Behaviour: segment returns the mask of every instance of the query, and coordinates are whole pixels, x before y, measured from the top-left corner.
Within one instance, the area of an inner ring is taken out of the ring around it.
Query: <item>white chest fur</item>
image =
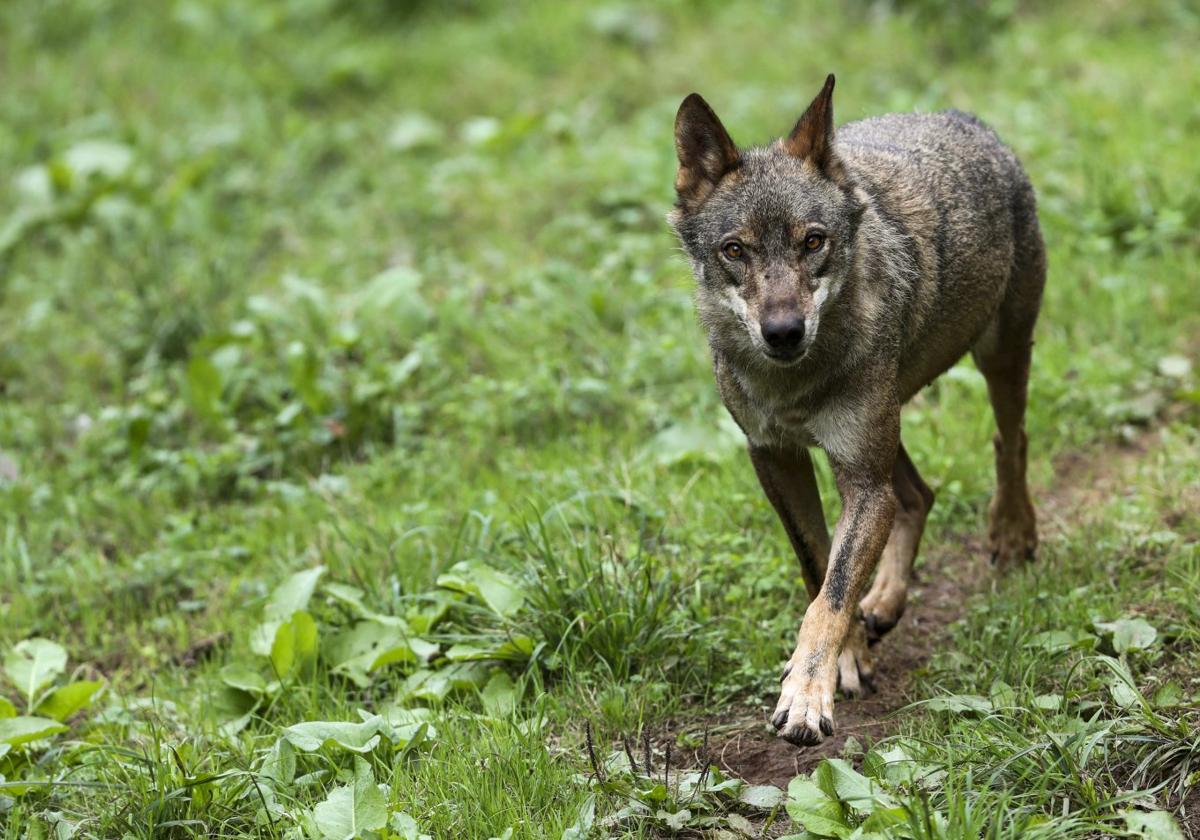
[[[738,377],[745,400],[741,405],[731,407],[753,445],[763,446],[806,447],[817,445],[833,457],[846,460],[852,459],[870,434],[867,409],[852,393],[840,392],[825,399],[813,400],[801,389],[780,390],[775,382],[768,388]]]

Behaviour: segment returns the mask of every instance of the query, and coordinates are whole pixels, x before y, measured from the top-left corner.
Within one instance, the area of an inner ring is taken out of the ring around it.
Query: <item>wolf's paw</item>
[[[812,746],[820,743],[825,737],[833,734],[833,694],[836,677],[834,669],[824,668],[828,673],[809,673],[809,668],[794,655],[786,667],[783,676],[780,696],[771,721],[781,737],[796,746]]]
[[[873,693],[875,688],[873,680],[874,672],[869,646],[869,633],[862,623],[853,622],[838,661],[838,682],[842,695],[848,699],[858,698]]]
[[[859,604],[868,643],[874,645],[888,632],[896,626],[903,614],[906,606],[907,586],[904,582],[897,579],[884,580],[877,578],[872,588]]]
[[[991,563],[997,570],[1003,572],[1013,568],[1021,563],[1033,561],[1038,543],[1035,512],[1027,496],[1013,502],[998,496],[992,500],[990,508],[989,543]]]

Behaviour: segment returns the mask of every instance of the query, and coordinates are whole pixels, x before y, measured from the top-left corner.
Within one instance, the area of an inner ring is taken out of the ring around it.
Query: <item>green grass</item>
[[[1019,152],[1037,188],[1052,268],[1038,334],[1029,423],[1035,485],[1049,487],[1056,457],[1085,450],[1101,460],[1139,423],[1167,429],[1128,478],[1055,527],[1036,566],[971,601],[899,721],[890,774],[868,760],[888,801],[857,801],[829,783],[821,794],[853,824],[899,810],[910,837],[1084,836],[1140,830],[1122,812],[1180,809],[1200,767],[1195,675],[1200,637],[1195,377],[1164,357],[1196,358],[1200,328],[1200,219],[1196,44],[1200,19],[1189,4],[991,4],[948,17],[925,1],[798,9],[743,3],[662,3],[646,8],[555,3],[181,2],[147,8],[114,0],[65,0],[0,6],[0,442],[0,652],[18,674],[17,643],[53,639],[70,657],[31,683],[0,682],[14,714],[66,718],[66,728],[0,753],[0,826],[11,837],[317,837],[313,808],[359,779],[364,812],[407,813],[432,837],[560,837],[595,803],[597,825],[635,800],[658,804],[595,833],[650,837],[683,804],[730,827],[730,811],[765,817],[708,778],[683,791],[626,767],[595,785],[584,721],[602,764],[621,738],[727,712],[768,696],[806,602],[796,566],[719,404],[691,309],[688,271],[662,221],[672,199],[674,110],[686,92],[701,90],[743,144],[786,130],[826,72],[837,71],[839,121],[891,110],[957,107],[980,113]],[[992,482],[989,414],[982,380],[966,362],[920,395],[905,415],[905,443],[939,498],[925,546],[980,533]],[[356,722],[385,716],[362,760],[345,747],[291,748],[286,729],[306,721]],[[1149,646],[1118,650],[1102,624],[1138,616],[1157,630]],[[311,598],[270,596],[291,574],[323,566]],[[78,713],[61,703],[102,683]],[[1069,634],[1069,650],[1046,643],[1051,630]]]

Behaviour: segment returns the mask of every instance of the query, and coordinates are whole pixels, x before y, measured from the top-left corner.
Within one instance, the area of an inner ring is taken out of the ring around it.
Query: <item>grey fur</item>
[[[675,210],[671,220],[697,275],[697,310],[719,365],[726,365],[746,399],[757,403],[769,391],[774,413],[809,414],[860,368],[882,359],[895,361],[895,399],[902,403],[964,355],[980,337],[1016,278],[1043,257],[1032,189],[1018,161],[989,128],[970,115],[951,111],[929,114],[887,115],[845,125],[837,132],[833,148],[849,180],[840,185],[775,144],[748,150],[696,211]],[[809,321],[817,289],[806,288],[805,279],[838,291],[826,303],[798,361],[784,368],[765,358],[755,333],[760,311],[792,296]],[[789,229],[816,223],[828,230],[828,252],[804,279],[795,268],[797,244]],[[759,245],[744,278],[716,250],[722,238],[737,231]],[[730,284],[739,283],[749,311],[743,320],[722,302]],[[1035,308],[1040,289],[1015,289]],[[764,439],[783,439],[780,429],[769,423]]]
[[[809,666],[788,671],[774,720],[787,740],[806,745],[826,735],[831,673],[850,691],[871,680],[862,634],[849,616],[882,554],[886,561],[860,608],[873,636],[893,626],[903,610],[909,572],[933,497],[899,444],[900,405],[971,350],[986,378],[997,420],[997,489],[990,531],[994,556],[1007,561],[1031,554],[1036,542],[1034,515],[1025,484],[1024,413],[1030,349],[1045,276],[1045,257],[1031,184],[1013,153],[977,117],[957,111],[887,115],[832,128],[832,75],[789,136],[768,146],[739,151],[709,106],[695,93],[683,102],[676,123],[678,203],[669,218],[696,275],[696,309],[708,337],[721,398],[748,438],[754,467],[800,558],[812,600],[792,660]],[[815,444],[827,451],[845,505],[831,545],[822,525],[809,459],[794,455]],[[760,326],[784,317],[803,320],[804,335],[795,348],[782,349]]]

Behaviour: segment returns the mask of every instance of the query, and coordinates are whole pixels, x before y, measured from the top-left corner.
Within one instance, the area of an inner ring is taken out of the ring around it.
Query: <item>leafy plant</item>
[[[639,766],[627,742],[624,750],[612,751],[601,764],[596,758],[589,725],[587,743],[592,771],[589,781],[598,794],[621,805],[598,821],[595,816],[595,798],[586,800],[575,823],[564,832],[563,840],[587,837],[593,826],[613,830],[646,829],[670,833],[727,831],[724,836],[758,836],[760,828],[745,815],[764,816],[768,826],[784,801],[783,791],[768,785],[750,785],[739,779],[726,777],[711,764],[699,770],[672,769],[669,745],[658,770],[654,767],[655,753],[647,740],[643,754],[643,763]]]

